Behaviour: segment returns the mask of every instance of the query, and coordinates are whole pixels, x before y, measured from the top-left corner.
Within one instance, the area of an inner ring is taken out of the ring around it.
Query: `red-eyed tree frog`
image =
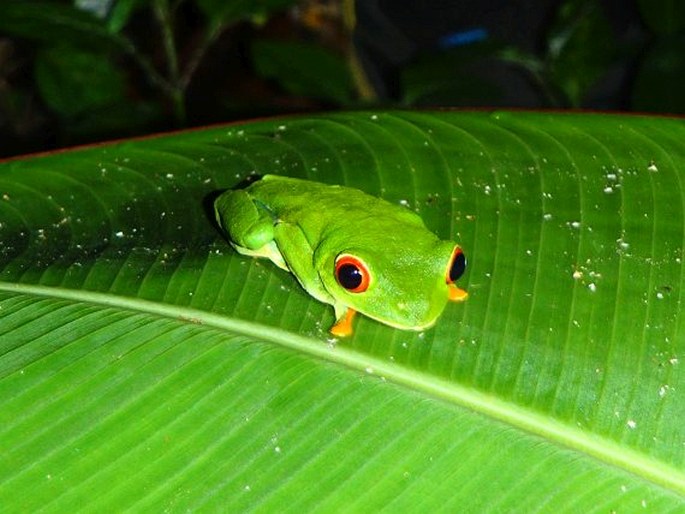
[[[451,241],[442,240],[428,230],[420,217],[409,209],[369,195],[353,188],[273,175],[266,175],[244,189],[228,190],[215,200],[215,212],[218,224],[225,231],[232,246],[241,254],[268,258],[279,267],[293,274],[309,295],[334,307],[336,321],[329,331],[335,336],[342,337],[352,334],[352,319],[357,312],[395,328],[420,331],[432,326],[445,307],[448,300],[459,302],[467,299],[467,293],[455,285],[466,269],[466,259],[459,245]]]

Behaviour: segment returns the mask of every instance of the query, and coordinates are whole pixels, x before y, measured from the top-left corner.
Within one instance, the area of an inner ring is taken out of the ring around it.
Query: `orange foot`
[[[468,293],[465,290],[461,289],[454,285],[450,285],[449,290],[448,288],[449,294],[449,301],[460,302],[464,301],[468,297]]]
[[[352,321],[356,313],[353,309],[348,308],[342,317],[336,321],[336,323],[330,328],[330,333],[337,337],[345,337],[350,336],[353,332]]]

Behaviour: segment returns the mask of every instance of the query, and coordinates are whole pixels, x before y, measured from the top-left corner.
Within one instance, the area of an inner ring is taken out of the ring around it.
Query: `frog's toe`
[[[467,299],[468,293],[464,290],[454,285],[450,285],[448,289],[448,297],[450,301],[461,302]]]
[[[336,322],[330,329],[330,333],[337,337],[345,337],[349,336],[353,333],[352,322],[353,318],[356,313],[353,309],[348,308],[345,312]]]

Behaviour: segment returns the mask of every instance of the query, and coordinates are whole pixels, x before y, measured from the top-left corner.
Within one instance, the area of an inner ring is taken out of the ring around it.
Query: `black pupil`
[[[352,264],[343,264],[338,269],[338,281],[343,287],[349,290],[355,289],[361,285],[363,278],[362,273],[359,268]]]
[[[453,260],[449,273],[450,282],[454,282],[462,276],[465,271],[466,267],[466,259],[465,255],[461,252],[457,252]]]

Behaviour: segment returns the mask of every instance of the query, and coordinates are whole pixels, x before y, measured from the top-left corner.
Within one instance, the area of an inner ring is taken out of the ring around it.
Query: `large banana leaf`
[[[685,237],[685,121],[644,117],[515,113],[395,112],[341,114],[260,121],[0,163],[0,502],[3,512],[241,511],[602,512],[683,512],[685,508],[685,340],[683,244]],[[361,317],[350,340],[328,340],[333,309],[310,298],[290,275],[268,263],[235,254],[215,228],[209,208],[213,194],[255,172],[282,174],[353,186],[416,210],[435,233],[460,242],[470,260],[462,285],[471,293],[467,303],[449,305],[436,327],[423,333],[403,332]]]

